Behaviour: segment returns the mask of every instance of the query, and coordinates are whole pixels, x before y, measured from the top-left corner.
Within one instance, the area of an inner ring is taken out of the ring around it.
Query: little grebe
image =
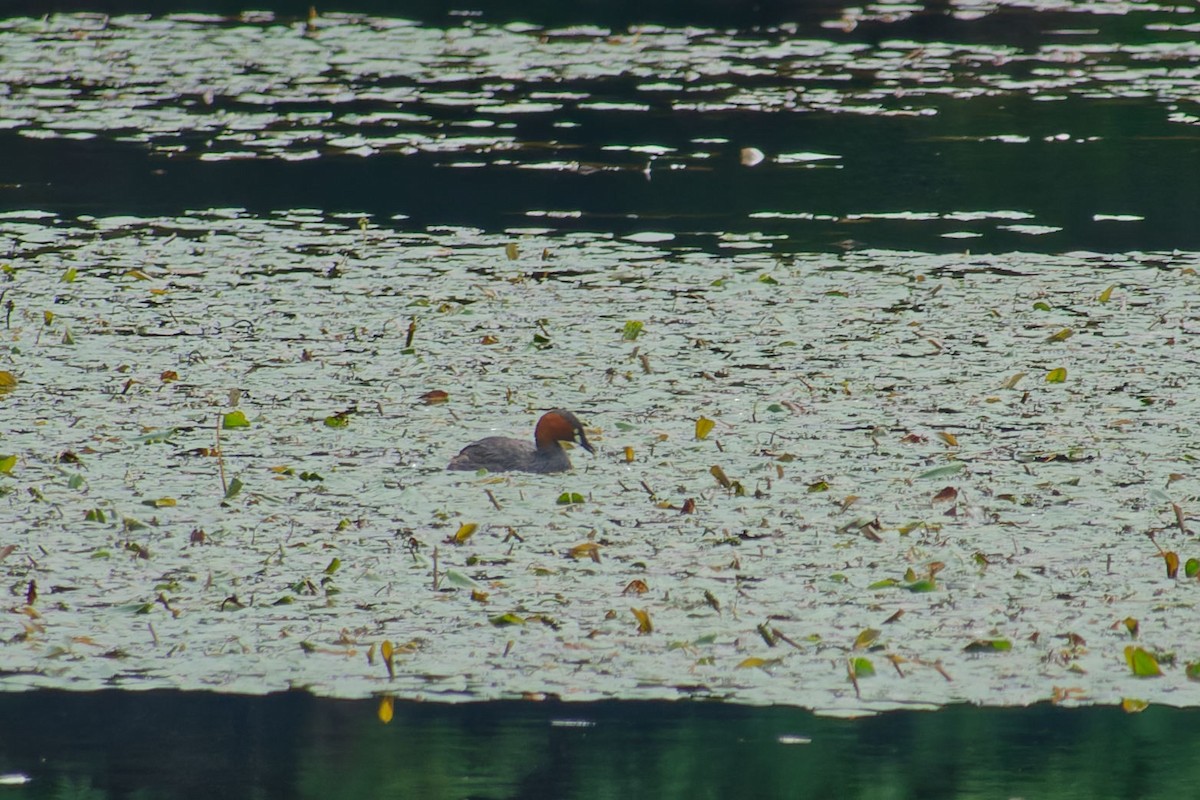
[[[575,415],[566,410],[554,409],[543,415],[535,427],[533,443],[506,437],[488,437],[466,446],[459,454],[452,458],[447,468],[451,470],[474,470],[485,469],[491,472],[520,471],[539,473],[554,473],[571,469],[571,462],[559,442],[568,441],[577,443],[590,453],[595,451],[587,440],[581,423]]]

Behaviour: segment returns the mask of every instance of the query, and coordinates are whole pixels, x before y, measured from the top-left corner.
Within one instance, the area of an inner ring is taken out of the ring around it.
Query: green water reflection
[[[1018,709],[947,708],[936,712],[898,712],[857,720],[825,719],[800,710],[688,703],[562,703],[398,704],[391,724],[378,722],[375,702],[323,700],[299,693],[254,697],[165,692],[80,694],[39,692],[0,696],[0,772],[28,776],[27,784],[0,787],[4,798],[84,797],[623,798],[655,797],[1030,798],[1112,798],[1187,797],[1195,783],[1192,755],[1200,741],[1198,711],[1157,708],[1132,716],[1112,708],[1068,709],[1046,706]]]

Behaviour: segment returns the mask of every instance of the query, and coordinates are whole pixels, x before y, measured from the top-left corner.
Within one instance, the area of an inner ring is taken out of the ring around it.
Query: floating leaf
[[[633,341],[637,339],[643,328],[643,321],[626,321],[623,330],[623,339],[627,341]]]
[[[1123,698],[1121,704],[1121,709],[1127,713],[1139,713],[1146,710],[1149,706],[1148,702],[1144,700],[1132,698]]]
[[[695,438],[698,440],[704,440],[713,429],[716,423],[707,417],[701,416],[695,421]]]
[[[715,465],[710,468],[710,473],[718,482],[722,487],[727,489],[731,488],[732,483],[726,475],[721,467]]]
[[[1064,383],[1067,377],[1067,372],[1066,368],[1061,367],[1051,370],[1046,376],[1046,383]]]
[[[513,625],[525,625],[525,620],[512,612],[492,617],[488,621],[494,626],[501,627]]]
[[[1110,285],[1102,291],[1097,298],[1098,302],[1103,304],[1109,302],[1116,285]]]
[[[809,484],[806,488],[807,493],[819,493],[829,491],[830,488],[828,482],[821,480]]]
[[[956,488],[952,486],[947,486],[934,495],[931,499],[931,503],[952,502],[956,500],[958,495],[958,492]]]
[[[1189,558],[1185,563],[1184,569],[1186,577],[1191,578],[1195,578],[1199,572],[1200,574],[1200,559],[1194,558]]]
[[[0,395],[4,395],[12,392],[18,384],[18,380],[14,374],[8,371],[0,370]]]
[[[1180,557],[1175,551],[1167,551],[1162,553],[1166,565],[1167,575],[1168,579],[1176,579],[1180,563]]]
[[[420,401],[426,405],[431,405],[440,404],[448,402],[449,398],[448,392],[441,390],[432,390],[420,396]]]
[[[964,652],[971,653],[984,653],[1005,652],[1012,649],[1012,642],[1006,639],[978,639],[971,642],[964,647]]]
[[[627,445],[624,449],[624,459],[626,463],[632,463],[634,460],[634,449]]]
[[[643,580],[635,579],[629,582],[622,591],[622,594],[646,594],[649,590],[648,586]]]
[[[141,501],[143,505],[156,508],[173,507],[177,505],[176,499],[167,497],[160,498]]]
[[[519,246],[514,242],[508,242],[505,247],[505,253],[507,260],[514,261],[519,258]]]
[[[176,428],[165,430],[155,430],[134,440],[144,444],[170,443],[170,438],[178,432]]]
[[[767,660],[757,657],[748,657],[736,665],[734,669],[744,669],[749,668],[762,667],[767,664]]]
[[[567,552],[568,557],[576,559],[588,558],[595,562],[599,563],[599,545],[593,542],[586,542],[570,548]]]
[[[222,422],[222,428],[227,430],[229,429],[246,428],[250,427],[250,423],[247,418],[244,412],[240,410],[235,410],[224,415]]]
[[[60,277],[60,282],[69,283],[75,282],[77,278],[77,271],[75,267],[68,267]]]
[[[17,462],[17,456],[15,455],[0,456],[0,473],[10,475]]]
[[[332,559],[324,570],[324,574],[328,575],[332,575],[337,572],[342,562],[336,557]]]
[[[1139,623],[1134,617],[1127,617],[1122,622],[1133,639],[1136,639],[1139,634]]]
[[[779,281],[774,278],[770,275],[766,273],[762,273],[758,278],[758,282],[769,285],[778,285]]]
[[[1039,301],[1033,304],[1033,309],[1043,311],[1052,311],[1051,306],[1047,303],[1043,301]]]
[[[454,544],[461,544],[465,542],[471,537],[478,527],[477,523],[470,522],[462,524],[453,537]]]
[[[877,640],[881,633],[879,629],[866,628],[855,639],[852,649],[859,650],[868,648]]]
[[[873,677],[876,673],[872,662],[868,659],[864,657],[854,657],[850,663],[851,674],[856,678],[862,678]]]
[[[1186,677],[1190,680],[1195,681],[1200,681],[1200,662],[1191,662],[1186,665],[1185,670]]]
[[[643,609],[631,608],[631,611],[637,620],[638,624],[637,630],[639,634],[649,634],[653,632],[653,626],[648,612]]]
[[[1139,677],[1156,677],[1162,674],[1157,658],[1143,648],[1131,645],[1126,647],[1124,651],[1126,660],[1133,674]]]
[[[1045,342],[1061,342],[1073,337],[1074,331],[1069,328],[1063,328],[1046,338]]]
[[[230,481],[224,499],[229,500],[234,498],[241,492],[243,485],[239,478],[235,477]]]
[[[1005,389],[1015,389],[1017,385],[1028,373],[1022,372],[1018,372],[1008,378],[1005,382],[1001,384],[1000,388]]]
[[[160,375],[160,381],[164,384],[180,380],[177,372],[172,370],[165,370]]]
[[[461,588],[475,588],[479,586],[478,582],[461,572],[456,570],[447,570],[444,576],[447,582],[452,584]]]
[[[918,475],[916,479],[927,479],[944,477],[957,474],[965,469],[965,463],[960,461],[955,461],[953,463],[934,468]]]
[[[567,505],[582,504],[586,501],[582,494],[573,492],[565,492],[560,494],[556,500],[556,504],[561,505]]]
[[[394,714],[394,698],[390,696],[386,696],[381,698],[379,706],[377,710],[377,718],[384,724],[388,724],[392,721]]]
[[[935,434],[944,441],[948,445],[952,447],[957,447],[959,444],[955,435],[951,433],[943,431],[940,431]]]
[[[344,412],[340,412],[335,414],[327,416],[323,420],[323,424],[327,427],[335,429],[343,429],[348,427],[350,422],[350,415]]]
[[[900,582],[893,578],[889,578],[880,580],[868,585],[867,589],[873,591],[888,588],[892,588],[898,586]]]
[[[915,581],[904,585],[904,588],[915,593],[922,593],[935,591],[937,587],[935,580],[930,578]]]

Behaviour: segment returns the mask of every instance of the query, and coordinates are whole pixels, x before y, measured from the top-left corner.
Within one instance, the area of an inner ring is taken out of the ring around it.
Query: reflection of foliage
[[[108,792],[93,787],[91,779],[86,776],[76,777],[64,776],[57,778],[54,784],[53,795],[54,800],[105,800],[111,796]]]

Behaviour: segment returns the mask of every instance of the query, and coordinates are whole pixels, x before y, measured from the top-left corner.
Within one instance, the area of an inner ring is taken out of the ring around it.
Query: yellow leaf
[[[454,542],[457,544],[461,544],[467,541],[477,529],[478,525],[475,523],[465,523],[460,526],[454,537]]]
[[[386,696],[381,699],[377,714],[380,721],[384,724],[388,724],[392,721],[394,714],[394,697]]]
[[[513,242],[506,243],[505,250],[506,258],[511,261],[519,259],[519,248],[517,244]]]
[[[935,434],[944,441],[947,445],[954,447],[958,447],[958,442],[956,436],[948,432],[940,431]]]
[[[1139,623],[1134,617],[1127,617],[1121,623],[1126,627],[1132,638],[1137,638],[1139,634]]]
[[[1073,336],[1074,331],[1068,328],[1064,328],[1049,336],[1046,340],[1048,342],[1061,342],[1066,340]]]
[[[593,542],[584,542],[569,549],[567,555],[571,558],[578,559],[589,558],[596,562],[599,562],[599,546]]]
[[[626,463],[631,463],[634,459],[634,451],[632,447],[626,446],[624,449],[624,456]]]
[[[1123,698],[1121,704],[1121,709],[1127,713],[1139,713],[1147,709],[1149,705],[1148,701],[1132,698]]]
[[[1051,383],[1061,383],[1065,382],[1067,375],[1067,370],[1062,367],[1051,370],[1046,376],[1046,382]]]
[[[710,473],[721,485],[723,487],[727,489],[731,487],[732,483],[726,475],[721,467],[715,465],[710,468]]]
[[[1134,674],[1139,677],[1154,677],[1161,676],[1162,672],[1156,657],[1143,648],[1130,645],[1125,648],[1124,652],[1127,663]]]
[[[1117,287],[1114,285],[1110,285],[1101,292],[1097,299],[1099,303],[1108,303],[1114,290]]]
[[[653,632],[653,626],[648,612],[643,609],[631,608],[631,611],[638,622],[638,634],[649,634]]]
[[[754,657],[748,657],[736,665],[735,669],[741,669],[758,667],[762,667],[767,663],[765,659]]]
[[[0,396],[11,392],[16,388],[18,381],[16,377],[10,372],[0,370]]]
[[[715,422],[708,418],[702,416],[696,420],[695,427],[695,438],[698,440],[704,440],[715,426]]]
[[[1166,563],[1167,575],[1169,579],[1176,579],[1180,563],[1180,557],[1176,552],[1172,551],[1163,552],[1163,557]]]
[[[877,640],[881,633],[878,629],[873,629],[869,628],[863,630],[856,638],[852,648],[858,650],[867,648]]]
[[[17,455],[9,455],[7,456],[0,456],[0,473],[11,475],[13,469],[17,461]]]

